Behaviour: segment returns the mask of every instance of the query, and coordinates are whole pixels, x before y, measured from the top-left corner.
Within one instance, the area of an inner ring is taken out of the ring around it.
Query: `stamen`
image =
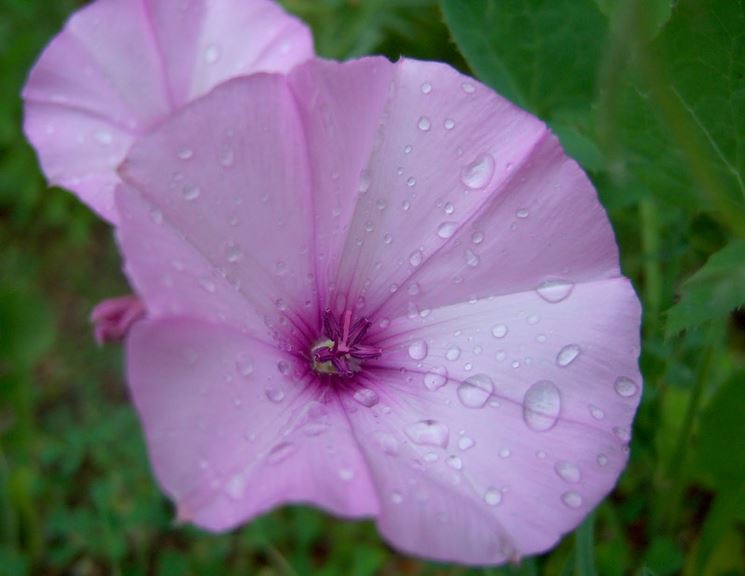
[[[372,323],[368,319],[363,317],[352,323],[352,310],[345,310],[343,318],[343,323],[341,328],[336,318],[329,309],[323,312],[322,322],[324,337],[315,344],[311,351],[314,370],[319,373],[340,375],[350,377],[361,370],[361,361],[379,358],[382,354],[381,348],[361,343]]]

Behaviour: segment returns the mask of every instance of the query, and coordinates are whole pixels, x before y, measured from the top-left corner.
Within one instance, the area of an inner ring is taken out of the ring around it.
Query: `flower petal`
[[[382,344],[386,351],[370,385],[391,410],[383,419],[360,410],[349,417],[368,458],[381,503],[380,528],[391,542],[412,553],[466,563],[496,563],[518,556],[544,551],[575,526],[612,489],[626,462],[631,423],[641,395],[641,378],[638,368],[640,310],[637,298],[625,278],[577,284],[568,298],[552,304],[533,291],[434,309],[429,316],[393,320]],[[395,459],[375,445],[381,432],[397,440],[401,452]],[[412,343],[427,353],[411,357]]]
[[[113,189],[118,180],[114,171],[135,137],[146,132],[185,103],[205,93],[226,79],[258,71],[285,71],[313,54],[310,32],[302,23],[286,14],[275,4],[266,0],[238,0],[174,2],[170,0],[98,0],[71,17],[64,29],[48,46],[32,70],[23,93],[25,103],[25,131],[38,153],[45,173],[51,182],[69,188],[109,221],[117,221],[113,207]]]
[[[220,325],[183,320],[144,321],[135,326],[128,341],[128,379],[132,395],[145,429],[149,453],[158,481],[177,505],[178,518],[215,531],[229,529],[277,505],[292,502],[309,502],[341,516],[362,516],[376,513],[377,501],[359,451],[333,394],[322,400],[296,373],[295,358]]]
[[[316,332],[319,320],[316,309],[306,306],[316,300],[311,247],[311,214],[307,157],[302,132],[292,96],[282,76],[256,75],[224,83],[208,96],[197,101],[134,145],[121,172],[127,186],[119,196],[123,216],[120,228],[121,245],[133,283],[153,314],[183,314],[241,325],[263,338],[281,333],[291,342],[296,331]],[[291,327],[285,317],[294,315]]]

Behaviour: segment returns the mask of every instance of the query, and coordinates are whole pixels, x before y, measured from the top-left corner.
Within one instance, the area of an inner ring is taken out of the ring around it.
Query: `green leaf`
[[[548,120],[567,110],[587,110],[594,95],[596,73],[609,25],[592,0],[527,0],[519,2],[503,0],[440,0],[446,21],[459,48],[478,77],[493,88],[517,104]]]
[[[577,576],[596,576],[597,572],[595,566],[594,533],[594,523],[595,517],[593,512],[583,522],[577,529],[575,533],[575,567],[574,574]]]
[[[729,379],[717,392],[708,404],[701,417],[700,431],[698,441],[698,460],[699,466],[706,476],[710,477],[717,488],[724,489],[744,484],[745,480],[745,437],[742,424],[743,418],[742,408],[745,404],[745,371],[741,371]]]
[[[745,304],[745,240],[733,240],[730,244],[709,258],[706,264],[683,284],[683,294],[681,300],[669,310],[666,329],[668,336],[699,325],[704,322],[724,317],[733,310]]]

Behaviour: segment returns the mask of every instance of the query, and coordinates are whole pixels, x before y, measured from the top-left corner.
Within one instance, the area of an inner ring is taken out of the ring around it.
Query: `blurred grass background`
[[[632,279],[644,303],[642,367],[646,379],[643,400],[635,425],[630,463],[616,490],[579,529],[548,554],[505,568],[476,570],[428,563],[396,554],[381,541],[371,523],[339,521],[308,508],[280,509],[231,534],[216,536],[172,525],[172,511],[152,481],[137,420],[126,398],[119,347],[96,348],[86,318],[98,300],[128,292],[110,230],[69,194],[45,187],[33,153],[22,137],[20,89],[35,56],[80,3],[72,0],[0,0],[0,435],[0,575],[48,574],[105,575],[259,574],[264,575],[485,574],[540,575],[745,575],[745,312],[735,310],[745,302],[745,40],[745,6],[742,0],[345,0],[285,0],[284,5],[312,25],[319,54],[339,59],[373,53],[441,60],[472,73],[547,121],[593,178],[618,236],[625,273]]]

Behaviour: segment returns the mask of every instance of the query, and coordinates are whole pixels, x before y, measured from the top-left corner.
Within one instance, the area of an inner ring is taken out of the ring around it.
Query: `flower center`
[[[346,310],[343,315],[341,325],[336,317],[329,309],[323,312],[323,336],[310,348],[314,371],[320,374],[329,374],[349,377],[360,371],[362,362],[366,360],[379,358],[382,354],[382,350],[378,347],[364,344],[364,338],[372,323],[366,318],[359,318],[352,324],[352,310]]]

